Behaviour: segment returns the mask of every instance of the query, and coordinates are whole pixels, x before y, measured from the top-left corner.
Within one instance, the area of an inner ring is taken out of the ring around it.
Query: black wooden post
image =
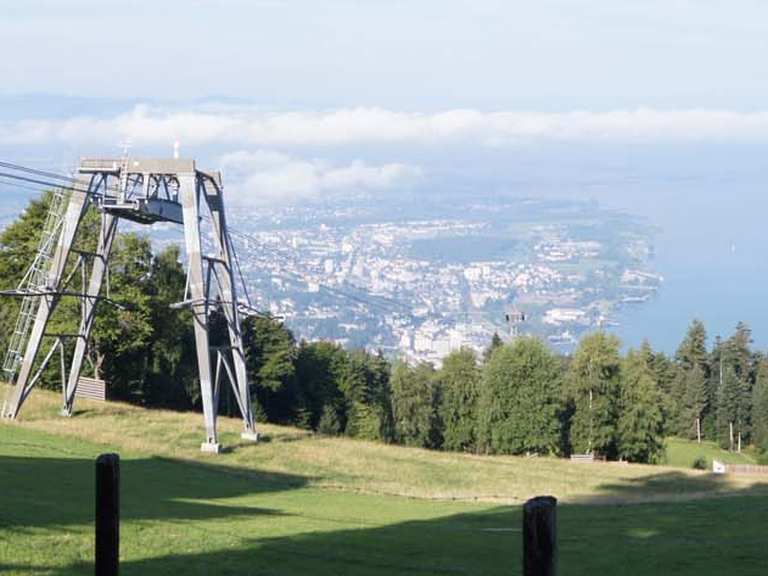
[[[556,505],[558,500],[551,496],[541,496],[528,500],[523,507],[523,576],[554,576],[557,571]]]
[[[119,454],[101,454],[96,461],[96,500],[95,523],[95,576],[117,576],[119,564],[119,479],[120,475],[119,462]]]

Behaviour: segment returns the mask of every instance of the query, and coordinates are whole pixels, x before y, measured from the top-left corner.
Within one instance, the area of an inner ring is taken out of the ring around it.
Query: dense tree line
[[[557,355],[536,338],[522,337],[506,344],[496,335],[480,357],[467,348],[448,355],[439,369],[429,364],[412,365],[363,350],[347,350],[331,342],[300,342],[278,321],[269,317],[252,317],[244,321],[244,339],[253,400],[258,420],[290,424],[328,435],[340,435],[418,447],[485,454],[551,454],[592,453],[611,459],[653,463],[663,457],[663,437],[672,435],[716,441],[734,451],[750,444],[768,454],[768,357],[753,350],[750,329],[741,322],[727,340],[716,337],[709,347],[704,324],[694,320],[673,357],[653,350],[648,344],[622,354],[618,338],[600,332],[584,337],[571,356]],[[177,247],[154,252],[148,239],[131,233],[119,235],[110,264],[110,298],[125,306],[121,309],[102,301],[89,345],[88,368],[108,381],[111,397],[149,406],[200,409],[192,320],[188,311],[171,309],[169,305],[183,297],[185,275]],[[0,289],[16,286],[34,255],[49,199],[32,202],[20,218],[0,234]],[[72,333],[79,319],[76,302],[63,300],[52,319],[53,332]],[[6,298],[0,302],[0,345],[4,350],[19,306]],[[87,215],[82,248],[89,249],[98,228],[98,213]],[[226,341],[226,329],[221,318],[213,321],[212,344]],[[223,390],[220,409],[224,414],[236,414],[236,401]],[[58,386],[55,368],[42,380],[42,386]]]
[[[447,355],[439,369],[428,363],[412,365],[365,351],[350,351],[330,342],[295,342],[289,330],[272,318],[249,320],[249,329],[273,345],[246,346],[254,391],[262,419],[296,425],[324,434],[341,435],[426,448],[486,454],[552,454],[593,453],[605,458],[657,463],[663,456],[665,435],[718,441],[723,447],[738,451],[749,443],[768,453],[768,359],[750,349],[750,330],[742,323],[728,340],[717,339],[709,350],[702,324],[695,320],[673,358],[654,350],[647,344],[623,354],[617,337],[600,332],[585,336],[571,356],[558,356],[536,338],[522,337],[506,344],[495,340],[481,357],[466,348]]]

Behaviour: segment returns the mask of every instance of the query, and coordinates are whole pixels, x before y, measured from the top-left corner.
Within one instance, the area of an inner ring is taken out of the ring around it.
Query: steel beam
[[[238,309],[236,285],[234,281],[232,256],[225,216],[220,175],[215,177],[203,176],[203,194],[211,214],[214,231],[214,241],[217,254],[215,259],[210,259],[209,265],[213,267],[219,290],[220,300],[227,323],[235,375],[233,387],[244,423],[243,439],[256,441],[258,437],[255,428],[247,376],[240,317]]]
[[[102,217],[97,250],[94,260],[88,284],[82,302],[82,317],[80,325],[64,394],[64,403],[62,409],[62,415],[71,416],[73,408],[78,382],[87,348],[88,340],[94,322],[98,300],[107,269],[109,255],[117,232],[118,218],[112,214],[104,212]]]
[[[59,300],[59,296],[55,293],[59,288],[77,230],[88,205],[89,195],[81,190],[89,190],[90,177],[80,175],[70,197],[56,249],[49,270],[46,289],[52,293],[41,297],[19,372],[16,380],[16,384],[7,403],[4,407],[5,417],[15,419],[33,384],[30,380],[35,359],[40,347],[49,318]]]
[[[218,406],[215,405],[214,384],[212,380],[208,323],[207,283],[204,276],[202,250],[200,234],[200,212],[199,208],[200,184],[195,172],[179,174],[180,189],[179,193],[183,211],[186,250],[188,262],[189,297],[196,302],[192,306],[199,375],[206,433],[206,440],[201,446],[202,450],[208,452],[219,452],[219,444],[217,439],[216,420]]]

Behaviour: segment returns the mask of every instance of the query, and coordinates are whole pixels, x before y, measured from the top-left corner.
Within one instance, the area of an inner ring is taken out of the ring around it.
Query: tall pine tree
[[[663,453],[663,417],[658,386],[648,358],[642,351],[630,351],[624,359],[621,374],[621,392],[619,404],[620,415],[617,423],[619,454],[622,458],[634,462],[652,463],[658,461]]]
[[[346,417],[345,433],[350,436],[370,440],[390,441],[392,437],[392,423],[389,368],[385,360],[379,355],[374,356],[363,350],[355,350],[347,354],[346,360],[340,370],[339,387],[344,396]]]
[[[573,357],[566,375],[566,386],[573,413],[570,425],[570,441],[572,450],[577,453],[594,453],[610,458],[617,456],[618,438],[617,424],[619,415],[620,369],[619,340],[614,336],[599,332],[585,337],[581,341]]]
[[[718,425],[721,444],[732,449],[741,449],[742,445],[750,441],[752,389],[754,378],[754,356],[750,347],[752,342],[751,331],[745,323],[739,322],[733,335],[725,342],[721,353],[722,377],[718,393]]]
[[[707,405],[707,379],[700,365],[694,365],[692,369],[685,373],[683,395],[679,413],[678,433],[686,437],[700,441],[702,421]]]
[[[768,360],[764,358],[760,362],[758,367],[757,374],[752,396],[752,436],[754,445],[763,453],[768,453]]]
[[[707,406],[706,397],[707,381],[709,377],[709,357],[706,346],[707,335],[703,323],[695,318],[691,323],[685,336],[678,348],[675,355],[676,373],[671,394],[671,415],[674,422],[673,428],[677,434],[686,437],[696,437]]]

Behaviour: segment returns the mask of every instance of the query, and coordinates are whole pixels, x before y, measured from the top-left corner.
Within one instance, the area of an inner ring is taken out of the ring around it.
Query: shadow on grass
[[[640,477],[623,479],[621,483],[607,483],[599,486],[597,494],[576,499],[577,503],[592,504],[627,504],[660,501],[682,501],[688,499],[734,495],[756,495],[768,496],[768,479],[756,482],[750,486],[734,487],[729,476],[709,473],[693,475],[675,471],[667,471]]]
[[[306,485],[307,479],[299,476],[269,473],[224,466],[153,457],[142,459],[125,459],[121,461],[122,518],[126,520],[199,520],[239,516],[278,515],[282,512],[248,506],[239,506],[223,502],[219,504],[209,502],[253,494],[294,490]],[[3,499],[0,527],[22,529],[54,525],[61,526],[89,523],[93,520],[95,462],[89,459],[0,456],[0,483]]]
[[[50,573],[50,569],[43,567],[31,567],[27,565],[13,564],[8,564],[0,562],[0,574],[11,573],[36,573],[41,572]]]
[[[313,530],[280,537],[256,537],[245,533],[236,545],[222,546],[207,552],[168,553],[157,557],[126,561],[121,564],[121,574],[141,576],[165,574],[205,575],[209,574],[302,576],[309,574],[320,576],[340,575],[361,576],[461,574],[465,575],[506,576],[521,573],[521,508],[514,505],[426,520],[400,522],[380,527],[317,531]],[[622,506],[561,505],[558,510],[560,573],[568,575],[627,575],[689,574],[698,576],[732,574],[765,575],[765,518],[768,513],[768,500],[745,494],[734,498]],[[93,567],[78,562],[55,574],[89,574]]]
[[[504,506],[420,520],[396,521],[381,526],[388,505],[402,505],[401,499],[301,490],[304,499],[289,500],[278,495],[306,487],[305,478],[160,458],[122,461],[122,516],[126,526],[121,575],[189,574],[325,575],[357,576],[467,574],[497,576],[520,573],[521,506]],[[604,484],[600,495],[576,505],[560,505],[558,511],[561,574],[589,574],[656,575],[661,574],[764,574],[768,501],[765,484],[734,491],[720,477],[705,475],[691,477],[681,472],[662,472],[620,484]],[[4,496],[0,527],[12,538],[14,532],[43,527],[89,526],[93,516],[93,460],[0,457],[0,482]],[[582,503],[628,502],[646,499],[649,495],[678,496],[677,500],[622,506],[589,506]],[[92,574],[92,563],[76,562],[61,568],[46,568],[48,574]],[[250,495],[260,504],[271,502],[275,509],[236,505],[218,500]],[[0,572],[34,573],[43,569],[13,564],[1,559]],[[700,494],[727,490],[733,498],[695,499]],[[154,530],[131,522],[137,520],[163,520]],[[307,507],[307,501],[327,498],[329,507]],[[432,505],[414,501],[414,517]],[[451,504],[442,502],[439,514],[450,514]]]
[[[345,575],[364,576],[469,574],[502,575],[516,574],[519,561],[520,512],[507,507],[475,514],[461,514],[438,519],[397,523],[381,527],[300,533],[286,537],[268,537],[258,538],[245,534],[235,546],[224,546],[210,552],[172,553],[158,557],[122,562],[120,568],[121,576],[168,574],[201,575]],[[93,565],[79,562],[52,573],[58,576],[92,573]]]

